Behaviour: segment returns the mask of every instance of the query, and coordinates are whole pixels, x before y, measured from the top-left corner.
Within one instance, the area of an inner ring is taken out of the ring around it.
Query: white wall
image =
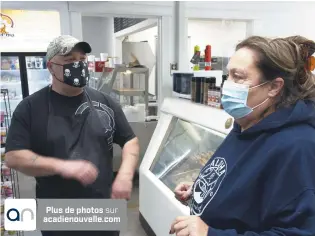
[[[82,16],[82,28],[83,40],[87,42],[91,45],[92,49],[92,54],[97,56],[98,58],[100,53],[106,52],[105,44],[104,42],[106,38],[105,31],[105,30],[101,29],[104,27],[103,24],[104,23],[103,18],[105,17],[100,17]]]
[[[100,53],[107,53],[111,56],[114,56],[114,50],[115,52],[113,40],[114,34],[114,29],[113,22],[112,18],[102,17],[82,16],[82,24],[83,40],[87,42],[91,45],[92,49],[92,54],[96,56],[96,57],[100,57]]]
[[[314,22],[315,6],[313,10],[313,15],[309,15],[300,11],[299,12],[298,16],[290,14],[286,14],[270,15],[265,17],[260,20],[255,20],[254,30],[254,34],[265,36],[274,37],[285,37],[295,35],[301,35],[310,39],[315,40],[315,30],[313,26],[312,27],[310,22]]]
[[[247,27],[245,38],[250,35],[257,35],[271,37],[284,37],[299,34],[309,38],[315,40],[315,32],[314,27],[311,27],[311,22],[314,22],[315,2],[227,2],[223,1],[219,2],[196,2],[190,1],[185,3],[185,7],[186,11],[185,15],[186,19],[221,20],[240,20],[247,23],[246,29]],[[200,37],[201,38],[209,37],[209,42],[214,38],[214,45],[220,45],[219,38],[223,41],[231,37],[231,42],[235,40],[237,42],[238,38],[242,38],[243,32],[244,25],[234,23],[234,25],[229,32],[229,37],[225,37],[222,33],[228,31],[223,28],[220,29],[218,25],[205,30],[206,23],[203,23],[192,26],[192,23],[187,23],[190,39],[192,47],[189,50],[188,55],[192,55],[194,43],[194,38]],[[213,48],[215,54],[219,54],[219,52],[215,50],[219,50],[220,46],[217,46],[217,48]],[[233,43],[227,43],[227,48],[230,48]],[[213,30],[215,29],[215,35],[209,32]],[[184,39],[185,35],[182,34],[180,38]],[[227,51],[231,51],[228,49],[223,49]],[[179,61],[184,59],[179,58]],[[200,43],[204,44],[204,42],[198,42]],[[226,44],[222,42],[221,45]],[[221,34],[218,38],[217,36]]]
[[[310,26],[311,22],[314,22],[315,2],[246,2],[196,2],[188,1],[186,8],[186,17],[191,18],[201,18],[224,19],[254,20],[253,30],[253,34],[273,37],[282,36],[286,36],[294,34],[301,34],[315,39],[315,30]]]
[[[194,53],[194,46],[196,45],[200,46],[201,51],[205,51],[206,45],[211,45],[212,52],[212,56],[223,57],[229,57],[233,53],[235,46],[238,42],[242,40],[246,37],[247,23],[246,21],[235,21],[213,20],[188,20],[188,35],[190,38],[190,42],[188,46],[189,50],[188,54],[189,56],[189,60],[191,59]]]
[[[156,41],[156,36],[158,36],[158,27],[157,26],[150,28],[136,33],[128,36],[128,41],[133,42],[149,41],[148,42],[148,43],[154,55],[156,56],[156,45],[157,39]],[[156,82],[156,66],[154,66],[151,72],[149,79],[149,93],[154,94],[155,96],[156,92],[156,86],[155,88]]]

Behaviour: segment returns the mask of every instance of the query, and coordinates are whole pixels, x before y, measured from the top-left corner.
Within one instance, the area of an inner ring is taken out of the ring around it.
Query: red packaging
[[[211,46],[209,45],[207,45],[205,51],[205,70],[211,70]]]
[[[105,62],[103,61],[96,61],[95,64],[95,72],[103,72],[103,71],[105,67]]]

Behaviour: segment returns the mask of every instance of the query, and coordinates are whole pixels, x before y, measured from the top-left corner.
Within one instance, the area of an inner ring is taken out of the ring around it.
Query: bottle
[[[216,87],[215,90],[215,106],[216,108],[220,108],[220,99],[221,95],[220,91],[220,87]]]
[[[203,99],[204,97],[204,93],[203,95],[204,91],[204,82],[205,78],[203,77],[201,77],[200,80],[200,103],[203,104],[204,103]]]
[[[196,77],[196,100],[195,98],[196,103],[200,103],[201,93],[201,77]]]
[[[191,84],[191,100],[192,102],[196,102],[196,77],[192,77]]]
[[[211,106],[211,99],[212,85],[212,79],[210,76],[209,80],[208,93],[208,106]]]
[[[211,46],[209,45],[207,45],[205,51],[205,69],[206,71],[210,71],[211,69]]]
[[[210,95],[211,93],[210,100],[210,105],[214,107],[215,107],[215,105],[216,97],[215,99],[216,93],[216,79],[215,77],[211,77],[211,88]]]
[[[224,83],[227,79],[227,75],[222,75],[222,82],[220,88],[220,109],[223,109],[223,107],[221,103],[221,99],[223,94],[222,93]]]
[[[194,48],[194,55],[192,59],[191,58],[191,63],[194,64],[193,69],[195,71],[199,71],[199,67],[200,55],[200,48],[197,44]]]
[[[18,69],[19,69],[19,60],[17,58],[15,61],[15,68]]]
[[[222,88],[224,83],[227,79],[227,75],[222,75],[222,77],[221,88]]]
[[[204,96],[203,100],[203,104],[208,105],[208,92],[210,81],[210,79],[209,78],[205,78],[204,85],[204,89],[203,96]]]
[[[210,77],[209,79],[208,94],[208,105],[211,106],[212,106],[212,97],[213,93],[212,95],[213,89],[213,77]]]
[[[177,92],[177,74],[173,74],[173,92]]]
[[[31,57],[31,61],[32,67],[30,68],[35,69],[36,67],[36,58],[35,57]]]

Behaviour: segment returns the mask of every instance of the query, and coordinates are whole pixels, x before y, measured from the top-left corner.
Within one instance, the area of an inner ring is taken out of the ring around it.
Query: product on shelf
[[[215,98],[215,93],[214,89],[215,91],[216,78],[214,77],[210,77],[209,80],[208,95],[208,105],[210,106],[214,106]]]
[[[227,75],[222,75],[222,81],[220,91],[220,108],[223,109],[223,107],[221,103],[222,91],[224,83],[227,79],[228,78]]]
[[[201,77],[196,77],[196,86],[195,101],[196,103],[200,103],[201,93]]]
[[[32,67],[30,68],[36,68],[36,58],[35,57],[31,57],[31,65]]]
[[[43,58],[39,57],[38,57],[36,58],[35,59],[35,68],[38,69],[43,69],[44,67],[44,62]]]
[[[217,108],[221,108],[221,89],[220,87],[216,87],[216,77],[212,77],[208,78],[204,77],[192,77],[191,84],[191,101],[193,102],[211,106]]]
[[[200,48],[197,44],[194,48],[194,53],[193,57],[190,62],[193,64],[194,64],[193,70],[196,71],[200,70],[199,69],[200,53]]]
[[[1,164],[1,200],[0,204],[1,218],[1,235],[7,236],[12,235],[17,235],[17,231],[5,231],[4,226],[3,218],[4,210],[4,203],[5,199],[14,198],[14,193],[16,192],[12,190],[16,188],[15,187],[14,182],[12,178],[13,176],[12,174],[14,170],[9,169],[5,164]],[[6,124],[6,127],[0,127],[0,132],[1,144],[4,145],[6,141],[6,137],[8,128],[9,128],[5,121],[5,117],[6,113],[2,110],[0,113],[0,120],[1,126]],[[4,161],[5,153],[5,148],[1,146],[1,158],[2,162]],[[8,96],[8,91],[5,92],[1,91],[7,96]],[[8,99],[5,99],[4,102],[8,102]],[[11,95],[10,93],[9,96]]]
[[[203,104],[204,103],[203,98],[204,100],[204,95],[203,92],[204,94],[204,90],[205,82],[204,84],[205,78],[201,77],[200,80],[200,103]]]
[[[1,166],[1,171],[2,177],[4,181],[11,181],[11,169],[4,165]]]
[[[0,204],[0,211],[2,215],[4,212],[4,198],[1,198],[1,204],[0,202],[1,206]],[[2,226],[2,221],[1,224]],[[3,218],[2,217],[2,219],[3,219]]]
[[[10,61],[8,59],[4,58],[2,58],[1,61],[1,69],[4,70],[10,70],[11,65],[10,67]]]
[[[1,199],[4,199],[5,197],[5,192],[2,180],[1,183]]]
[[[211,70],[211,46],[209,45],[207,45],[205,51],[205,70],[207,71]]]
[[[17,58],[14,63],[15,63],[15,68],[18,69],[19,69],[19,60]]]
[[[196,77],[192,77],[191,86],[191,100],[192,102],[196,102]]]
[[[220,107],[221,101],[220,103],[221,98],[220,100],[221,95],[221,91],[220,87],[215,87],[215,102],[214,107],[216,108],[220,108]]]
[[[31,58],[30,57],[26,57],[26,65],[27,69],[32,69],[33,68],[32,65]]]
[[[204,79],[203,96],[204,96],[203,99],[203,103],[204,105],[208,105],[208,90],[210,82],[210,78],[206,78]]]
[[[4,183],[3,181],[3,186],[5,194],[5,195],[7,198],[12,197],[13,197],[13,182],[11,181],[5,181]]]
[[[0,151],[1,149],[1,162],[4,162],[5,156],[5,148],[1,148]]]
[[[5,144],[6,142],[6,128],[5,127],[1,127],[0,130],[1,144]]]
[[[1,127],[0,130],[1,144],[5,144],[6,142],[6,128],[5,127]]]

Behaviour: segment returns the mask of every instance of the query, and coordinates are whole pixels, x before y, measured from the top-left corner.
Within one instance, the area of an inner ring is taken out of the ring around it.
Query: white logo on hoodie
[[[194,215],[201,215],[207,206],[215,196],[220,186],[226,175],[227,171],[227,164],[224,158],[220,157],[215,157],[210,164],[204,167],[199,176],[195,182],[193,188],[193,197],[192,201],[191,210]]]

